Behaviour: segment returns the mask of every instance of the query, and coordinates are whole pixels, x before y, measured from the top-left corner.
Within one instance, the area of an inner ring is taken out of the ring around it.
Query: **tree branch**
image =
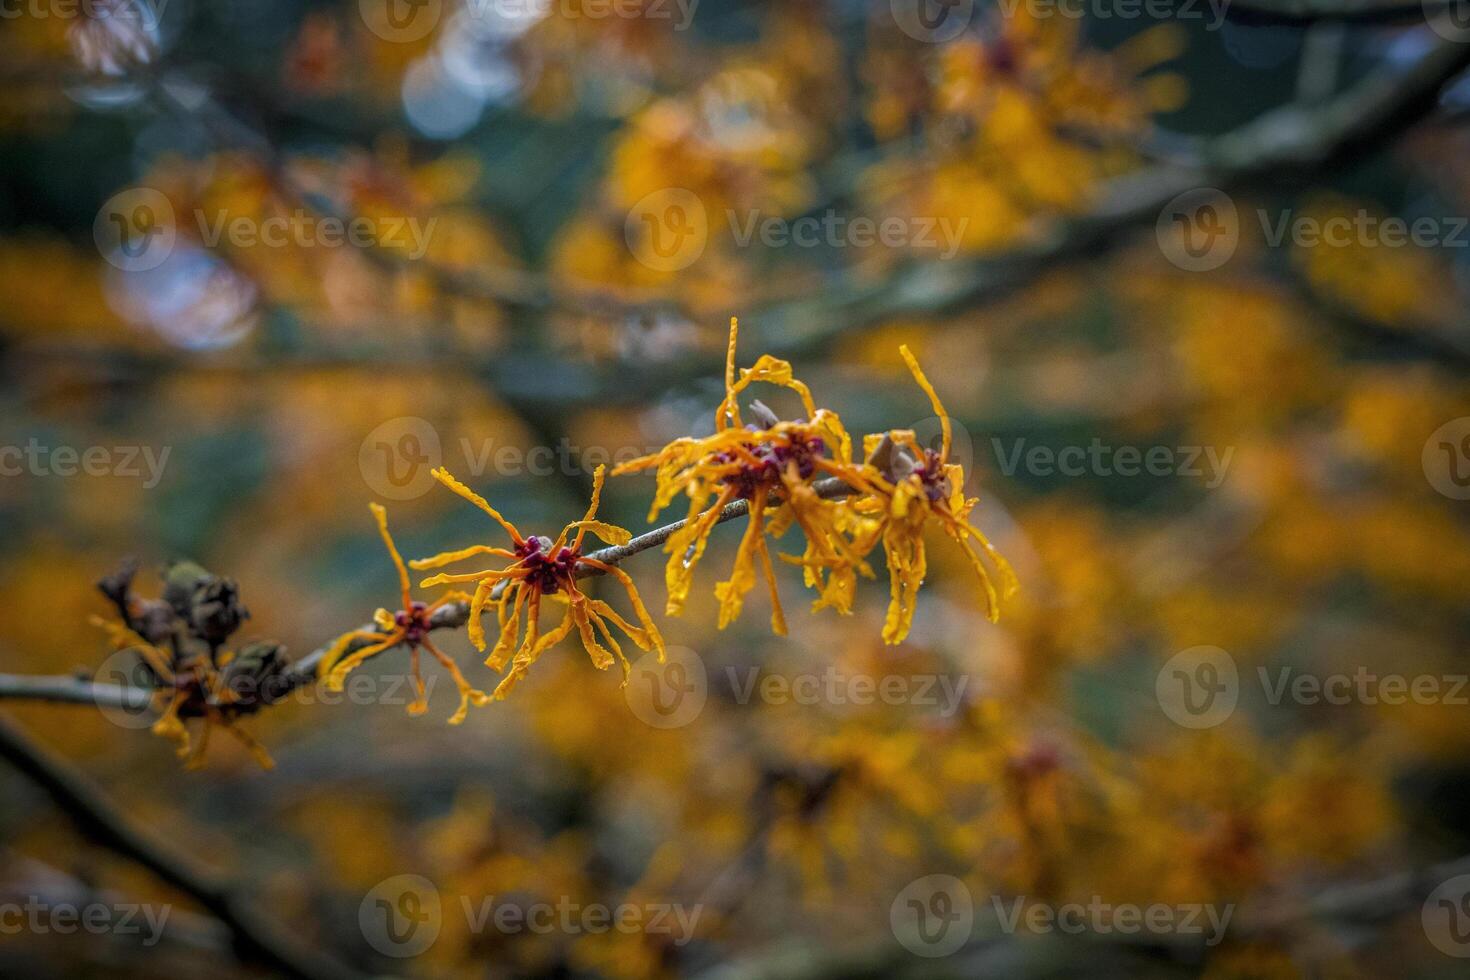
[[[143,866],[167,884],[190,896],[231,931],[239,955],[299,980],[349,980],[360,975],[326,955],[297,941],[290,933],[257,912],[251,904],[238,896],[231,884],[189,856],[162,843],[131,824],[94,784],[67,762],[36,745],[10,720],[0,715],[0,756],[48,794],[84,837],[122,857]]]
[[[102,707],[141,711],[151,703],[151,693],[142,688],[96,683],[84,677],[75,675],[42,676],[10,674],[0,674],[0,697],[64,703],[84,703]]]
[[[0,674],[0,699],[31,700],[125,708],[140,710],[148,705],[155,692],[141,688],[99,683],[75,675],[43,676]],[[586,557],[614,566],[638,554],[661,546],[688,522],[682,519],[633,537],[627,544],[611,546],[589,553]],[[296,688],[315,682],[317,666],[333,644],[331,640],[289,665],[280,686],[265,691],[264,704],[273,704],[285,699]],[[432,629],[459,629],[469,620],[468,603],[456,602],[447,604],[435,612]],[[829,499],[848,495],[852,489],[836,477],[813,484],[818,495]],[[715,521],[716,526],[748,514],[749,501],[737,500],[725,506]],[[605,573],[583,564],[576,569],[579,578],[598,576]],[[362,632],[377,630],[375,623],[365,623],[356,628]],[[348,651],[367,645],[368,641],[354,641]]]

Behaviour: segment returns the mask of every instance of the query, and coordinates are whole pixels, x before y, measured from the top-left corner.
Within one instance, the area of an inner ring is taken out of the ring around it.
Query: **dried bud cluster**
[[[264,767],[271,761],[257,743],[234,725],[235,720],[281,698],[290,689],[284,647],[272,641],[252,641],[231,652],[221,648],[249,617],[234,580],[215,575],[193,561],[175,560],[159,572],[163,582],[160,598],[139,597],[132,588],[140,565],[131,559],[96,584],[118,611],[118,621],[96,620],[109,634],[115,652],[134,652],[153,677],[156,697],[169,699],[152,731],[177,742],[180,755],[196,766],[202,759],[211,725],[223,727],[244,742]],[[202,718],[205,727],[196,745],[183,721]]]

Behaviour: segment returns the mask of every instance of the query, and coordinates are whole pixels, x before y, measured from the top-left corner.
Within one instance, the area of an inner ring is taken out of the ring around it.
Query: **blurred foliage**
[[[515,694],[447,729],[443,694],[417,719],[394,706],[297,697],[250,722],[279,765],[268,775],[223,741],[200,773],[181,774],[167,746],[87,708],[12,703],[6,709],[102,781],[141,823],[248,879],[264,909],[363,969],[440,976],[679,976],[793,947],[825,951],[890,944],[889,903],[915,877],[953,873],[977,895],[1025,895],[1036,901],[1254,903],[1295,897],[1470,851],[1470,732],[1463,704],[1268,704],[1256,672],[1465,674],[1470,534],[1464,507],[1425,480],[1425,440],[1470,407],[1465,361],[1425,356],[1414,337],[1464,329],[1464,247],[1271,244],[1267,220],[1362,215],[1458,220],[1470,185],[1461,85],[1441,122],[1302,187],[1265,181],[1239,195],[1240,247],[1224,267],[1198,274],[1172,266],[1148,235],[962,313],[899,315],[813,338],[794,362],[855,433],[931,415],[894,353],[908,343],[957,418],[980,525],[1014,563],[1022,588],[997,625],[986,623],[964,555],[937,545],[908,643],[882,646],[883,575],[849,618],[792,609],[788,638],[764,633],[765,603],[724,633],[707,587],[661,629],[706,665],[710,700],[690,725],[661,731],[640,721],[614,673],[594,672],[575,649],[554,650]],[[88,617],[108,611],[92,584],[127,554],[153,566],[187,555],[239,581],[253,615],[245,633],[279,639],[298,657],[358,623],[395,585],[362,503],[382,494],[363,458],[380,426],[424,419],[448,464],[530,534],[552,532],[584,510],[593,450],[646,454],[679,435],[707,435],[729,314],[761,330],[763,308],[817,294],[880,289],[894,269],[945,259],[925,248],[743,245],[725,213],[788,219],[828,214],[960,222],[959,257],[1005,254],[1088,208],[1159,154],[1291,100],[1314,46],[1330,48],[1337,87],[1423,47],[1423,26],[1309,26],[1032,17],[1030,5],[980,5],[970,30],[941,44],[902,31],[886,3],[703,0],[684,26],[677,5],[641,0],[631,16],[593,18],[582,4],[444,6],[431,31],[411,41],[385,39],[372,2],[168,3],[155,31],[124,18],[15,16],[0,34],[0,365],[0,445],[168,449],[162,472],[0,476],[0,648],[6,673],[94,671],[109,647]],[[1243,977],[1455,975],[1410,910],[1378,930],[1308,919],[1192,956],[1149,955],[1137,974]],[[140,872],[82,845],[8,772],[0,821],[6,892],[26,893],[43,867],[146,901],[179,901]],[[228,975],[231,961],[206,942],[0,936],[0,973],[41,976]],[[473,931],[456,898],[700,905],[705,912],[687,946],[655,934]],[[749,669],[766,675],[967,678],[953,715],[922,706],[776,703],[740,695]],[[400,873],[427,876],[447,899],[441,938],[415,961],[390,961],[365,944],[356,916],[364,893]],[[1196,644],[1227,649],[1242,673],[1241,707],[1220,727],[1196,732],[1169,722],[1153,695],[1160,667]],[[1229,461],[1217,475],[1045,471],[1006,464],[1017,446],[1060,448],[1202,447]],[[255,224],[304,212],[401,225],[374,248],[208,244],[205,226],[221,213]],[[178,216],[174,249],[156,269],[124,272],[106,244],[106,202],[133,187],[153,188]],[[629,210],[673,186],[693,192],[711,217],[702,255],[682,269],[650,264]],[[436,491],[387,502],[403,553],[421,556],[477,539],[480,515]],[[1007,964],[1021,974],[1124,970],[1136,951],[1053,936]],[[639,531],[653,481],[621,477],[606,487],[606,519]],[[496,450],[556,446],[565,436],[574,464],[543,474],[487,462]],[[661,558],[647,553],[626,565],[653,607],[662,606]],[[478,687],[495,681],[462,635],[442,643]],[[408,654],[396,650],[362,667],[400,695]],[[714,533],[710,562],[728,567],[739,533]]]

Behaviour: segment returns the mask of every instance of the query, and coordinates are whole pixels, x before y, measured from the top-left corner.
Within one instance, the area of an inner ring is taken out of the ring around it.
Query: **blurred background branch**
[[[85,777],[66,762],[38,746],[11,720],[0,716],[0,756],[46,793],[85,839],[143,867],[170,886],[191,898],[230,930],[239,955],[298,980],[347,980],[358,976],[324,952],[296,939],[290,932],[266,918],[228,882],[187,855],[155,839],[136,826]]]

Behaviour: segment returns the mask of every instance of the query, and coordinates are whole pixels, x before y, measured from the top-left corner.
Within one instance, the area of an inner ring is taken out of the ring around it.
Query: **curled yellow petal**
[[[442,484],[486,513],[499,523],[518,546],[525,541],[517,529],[481,496],[453,477],[443,466],[432,469],[431,475]]]

